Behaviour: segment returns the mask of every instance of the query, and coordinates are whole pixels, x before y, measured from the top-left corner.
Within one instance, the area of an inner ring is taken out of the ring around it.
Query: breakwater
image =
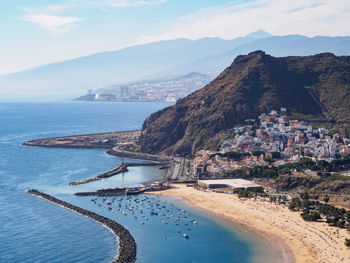
[[[127,151],[119,149],[118,147],[114,147],[114,148],[107,151],[106,153],[113,156],[127,158],[127,159],[142,160],[156,162],[160,164],[166,165],[172,162],[172,158],[170,157],[157,155],[144,153]]]
[[[81,180],[69,182],[69,185],[76,185],[83,184],[91,182],[96,181],[103,179],[108,178],[114,175],[128,171],[127,166],[122,164],[120,164],[111,170],[107,172],[93,177],[81,179]]]
[[[150,162],[148,163],[123,163],[119,164],[111,170],[109,171],[93,177],[83,179],[76,181],[69,182],[69,185],[76,185],[83,184],[111,177],[112,176],[125,172],[129,171],[128,170],[127,168],[130,166],[155,166],[160,164],[154,162]]]
[[[114,147],[118,143],[133,143],[137,141],[140,135],[140,130],[133,130],[131,131],[127,131],[113,132],[90,134],[76,135],[56,137],[39,139],[29,141],[21,143],[24,146],[36,147],[49,148],[67,148],[90,149],[110,149]]]
[[[74,195],[81,196],[112,196],[131,195],[135,195],[148,192],[162,191],[165,190],[170,189],[170,186],[165,185],[163,186],[159,186],[155,187],[151,186],[136,188],[135,189],[131,188],[112,188],[100,189],[96,191],[92,192],[80,192],[74,193]]]
[[[134,239],[128,230],[121,225],[114,221],[103,216],[97,214],[88,210],[84,209],[69,203],[34,189],[31,189],[26,192],[33,195],[44,199],[80,214],[100,223],[116,235],[118,242],[118,249],[116,257],[111,263],[131,263],[135,262],[136,258],[136,244]]]
[[[146,189],[132,190],[131,190],[127,188],[109,188],[105,189],[100,189],[96,191],[92,192],[78,192],[73,195],[82,196],[120,196],[125,195],[140,194],[144,192],[145,192]]]

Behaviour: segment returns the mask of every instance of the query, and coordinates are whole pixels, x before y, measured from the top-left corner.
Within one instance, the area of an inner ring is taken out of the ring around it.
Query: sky
[[[0,75],[11,73],[49,63],[66,60],[99,52],[117,50],[128,46],[164,40],[180,38],[198,39],[205,37],[219,37],[225,39],[232,39],[262,29],[274,35],[300,34],[312,37],[317,35],[340,36],[350,36],[350,0],[238,0],[234,1],[222,0],[47,0],[14,0],[8,1],[2,0],[0,7]]]

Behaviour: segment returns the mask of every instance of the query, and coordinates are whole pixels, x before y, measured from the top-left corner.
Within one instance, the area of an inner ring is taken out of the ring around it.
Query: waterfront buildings
[[[309,123],[288,118],[286,112],[287,108],[282,108],[279,112],[274,110],[267,114],[262,114],[256,119],[250,119],[246,120],[244,125],[237,126],[232,129],[234,135],[223,142],[219,152],[199,151],[193,163],[194,173],[201,177],[220,177],[229,171],[246,167],[251,168],[257,166],[279,166],[288,163],[298,162],[300,158],[307,157],[315,160],[324,160],[329,161],[338,157],[343,157],[350,154],[350,140],[346,138],[342,138],[338,133],[331,134],[329,130],[323,127],[314,127]],[[235,153],[233,157],[231,153]]]
[[[242,179],[220,179],[216,180],[199,180],[198,183],[200,186],[204,186],[210,189],[221,188],[227,188],[235,190],[239,189],[246,190],[250,190],[263,189],[263,187],[250,181]]]

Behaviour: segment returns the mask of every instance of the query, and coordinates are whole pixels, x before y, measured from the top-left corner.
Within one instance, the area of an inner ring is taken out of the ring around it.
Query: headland
[[[112,132],[90,134],[76,135],[57,137],[39,139],[28,141],[21,144],[24,146],[38,147],[53,148],[70,148],[93,149],[110,149],[118,143],[131,143],[137,141],[140,135],[141,131],[137,130],[128,131]]]

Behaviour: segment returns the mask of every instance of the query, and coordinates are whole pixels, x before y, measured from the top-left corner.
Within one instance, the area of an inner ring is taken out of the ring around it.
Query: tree
[[[263,153],[265,152],[256,150],[252,152],[252,155],[257,157],[261,155],[261,154],[265,154]]]
[[[308,192],[303,192],[305,193],[301,193],[300,196],[303,200],[308,200],[309,199],[309,195]]]
[[[321,160],[316,163],[316,164],[319,170],[320,169],[322,171],[329,171],[330,169],[330,163],[324,160]]]
[[[301,215],[304,220],[307,221],[316,221],[321,218],[319,213],[315,211],[312,211],[310,214],[309,210],[305,210]]]
[[[273,151],[275,152],[271,152],[272,158],[275,159],[279,159],[281,157],[281,153],[277,151]]]
[[[270,157],[265,157],[265,161],[269,163],[275,162],[274,161],[274,159]]]
[[[341,228],[345,228],[345,221],[341,220],[339,220],[336,224],[337,227]]]
[[[345,245],[346,247],[350,247],[350,239],[346,238],[345,239]]]
[[[329,196],[327,194],[324,199],[324,201],[327,205],[329,201]]]
[[[298,209],[302,206],[302,202],[301,202],[300,198],[293,198],[289,204],[289,209],[292,210]]]

